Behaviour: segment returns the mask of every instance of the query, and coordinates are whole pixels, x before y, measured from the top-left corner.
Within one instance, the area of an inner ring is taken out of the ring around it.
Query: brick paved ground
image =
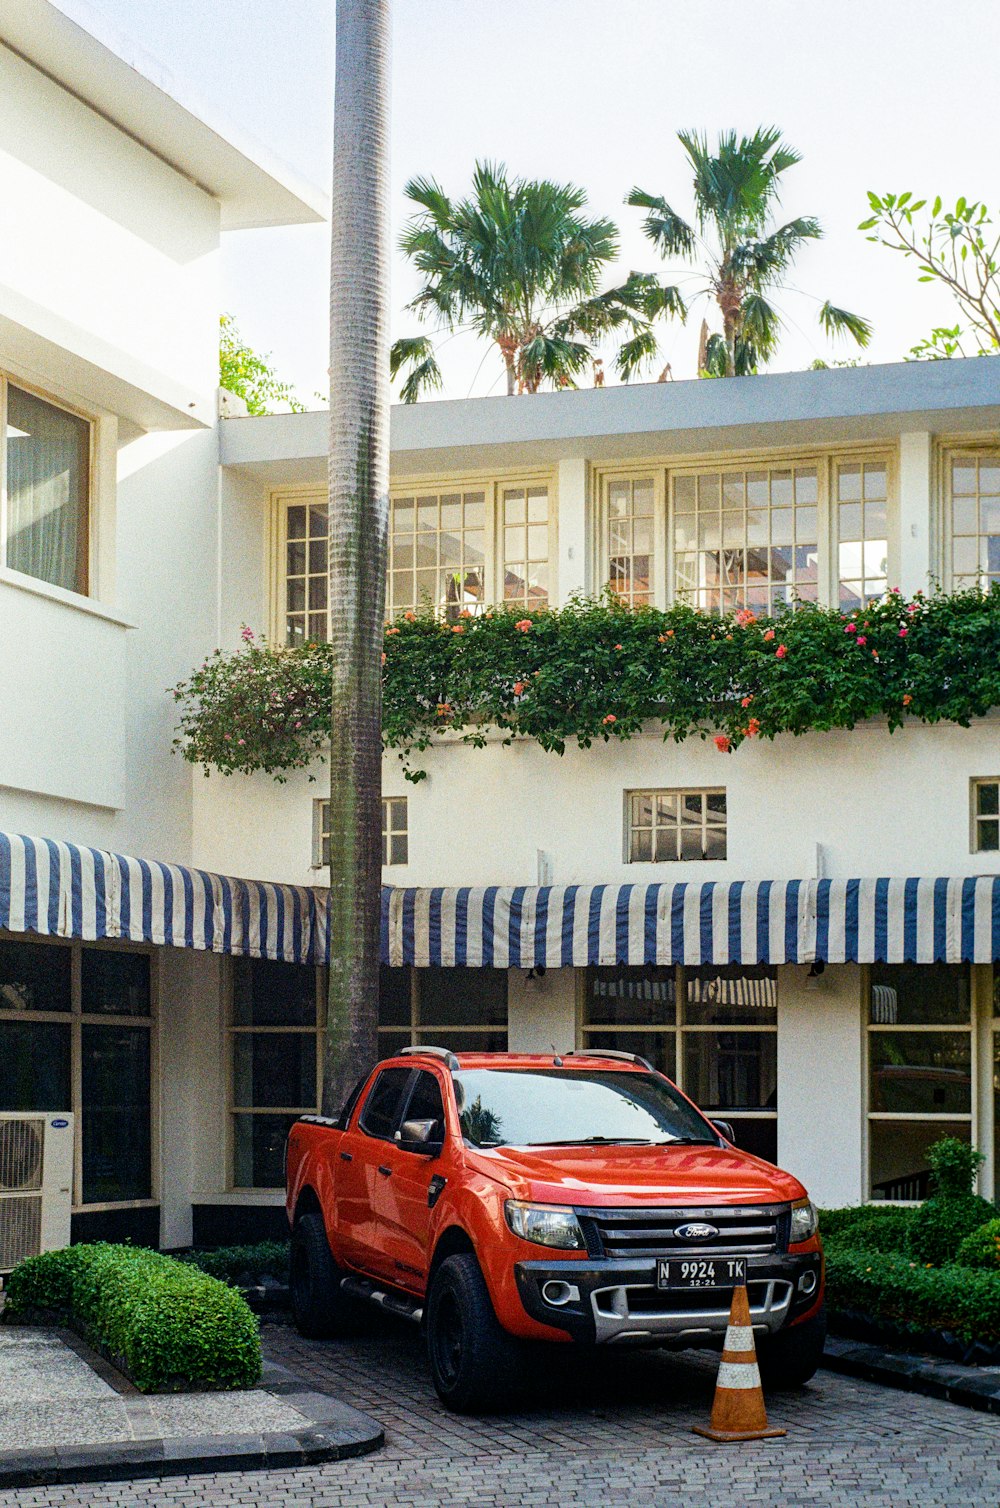
[[[256,1504],[274,1508],[370,1508],[435,1508],[439,1505],[501,1505],[505,1508],[622,1504],[661,1508],[742,1508],[749,1504],[832,1508],[961,1505],[965,1508],[995,1508],[1000,1502],[1000,1418],[825,1372],[802,1394],[769,1400],[771,1422],[788,1428],[788,1439],[741,1446],[715,1447],[689,1433],[690,1424],[708,1419],[714,1367],[710,1360],[649,1354],[603,1355],[588,1365],[578,1355],[554,1370],[547,1359],[529,1407],[505,1419],[467,1420],[442,1411],[428,1382],[416,1333],[383,1320],[369,1337],[341,1345],[306,1343],[282,1325],[265,1328],[266,1347],[273,1358],[384,1422],[387,1448],[372,1457],[295,1472],[257,1473],[0,1493],[0,1508],[52,1508],[73,1505],[104,1508],[233,1508]]]

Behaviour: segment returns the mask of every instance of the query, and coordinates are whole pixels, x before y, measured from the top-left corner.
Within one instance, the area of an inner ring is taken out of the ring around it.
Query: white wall
[[[513,969],[508,971],[508,1048],[514,1052],[565,1052],[574,1048],[576,1034],[576,971],[572,969],[548,969],[540,976],[529,977],[527,970]]]

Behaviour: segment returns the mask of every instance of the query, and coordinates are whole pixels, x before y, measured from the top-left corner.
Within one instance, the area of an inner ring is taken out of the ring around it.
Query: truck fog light
[[[818,1281],[817,1274],[813,1271],[806,1271],[799,1276],[798,1283],[798,1287],[801,1293],[807,1296],[811,1295],[816,1289]]]
[[[542,1295],[546,1302],[555,1307],[561,1307],[571,1302],[579,1301],[580,1297],[579,1289],[576,1285],[561,1281],[549,1281],[542,1285]]]

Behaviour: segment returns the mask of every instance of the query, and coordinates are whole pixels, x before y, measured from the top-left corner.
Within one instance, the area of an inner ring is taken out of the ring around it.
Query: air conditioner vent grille
[[[38,1253],[41,1245],[42,1195],[0,1195],[0,1271],[10,1271],[23,1260]]]
[[[40,1118],[0,1119],[0,1191],[27,1192],[42,1189],[44,1120]]]

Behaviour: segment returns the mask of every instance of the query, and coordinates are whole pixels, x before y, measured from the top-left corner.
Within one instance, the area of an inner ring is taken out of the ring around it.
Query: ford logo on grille
[[[719,1231],[716,1226],[701,1222],[691,1222],[676,1227],[674,1233],[677,1237],[687,1240],[709,1239],[718,1235]]]

